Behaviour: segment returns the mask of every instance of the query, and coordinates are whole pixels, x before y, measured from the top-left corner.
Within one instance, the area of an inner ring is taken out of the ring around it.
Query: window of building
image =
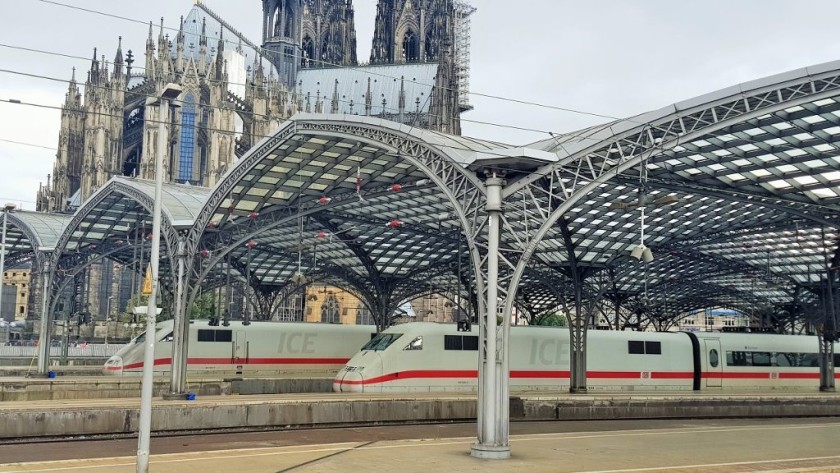
[[[374,323],[373,318],[370,312],[364,305],[365,304],[360,303],[356,311],[356,325],[373,325]]]
[[[419,42],[416,36],[413,31],[409,30],[405,33],[403,40],[403,50],[404,60],[407,62],[417,62],[419,59]]]
[[[335,295],[330,294],[327,297],[321,307],[321,323],[331,323],[333,324],[340,323],[339,316],[339,303]]]
[[[193,177],[193,162],[196,138],[195,127],[195,122],[196,110],[195,99],[192,93],[188,93],[185,98],[182,106],[180,148],[178,180],[182,182],[192,181]]]

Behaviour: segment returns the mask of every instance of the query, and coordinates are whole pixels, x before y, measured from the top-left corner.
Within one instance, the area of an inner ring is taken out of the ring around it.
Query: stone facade
[[[14,286],[16,290],[15,307],[15,311],[14,320],[17,321],[26,319],[28,315],[28,297],[30,289],[31,270],[24,268],[12,269],[4,271],[3,278],[3,285],[8,286]]]

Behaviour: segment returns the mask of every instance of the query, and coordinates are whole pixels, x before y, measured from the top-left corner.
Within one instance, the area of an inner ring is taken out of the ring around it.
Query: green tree
[[[540,314],[534,317],[531,322],[531,325],[546,326],[554,326],[565,327],[568,323],[564,314],[553,312],[545,312],[547,313]]]
[[[207,319],[216,315],[216,294],[212,291],[202,293],[196,298],[191,307],[189,314],[189,319]]]

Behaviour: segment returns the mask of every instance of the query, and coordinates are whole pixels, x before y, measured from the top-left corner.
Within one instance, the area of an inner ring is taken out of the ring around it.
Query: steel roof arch
[[[613,122],[534,144],[558,153],[561,161],[547,165],[515,182],[505,190],[505,197],[514,203],[522,198],[522,193],[541,179],[552,177],[554,187],[548,192],[557,205],[537,231],[531,234],[513,276],[512,287],[517,287],[528,261],[561,215],[565,214],[583,199],[617,176],[624,175],[642,163],[660,168],[668,153],[720,130],[777,113],[784,113],[822,101],[833,103],[840,94],[840,62],[833,62],[754,81],[725,89],[626,120]],[[814,214],[817,222],[835,221],[839,208],[836,198],[815,207],[813,199],[765,192],[749,192],[757,205],[771,205],[780,210],[790,208],[806,218]],[[716,187],[724,193],[740,189],[722,184]],[[509,311],[514,301],[510,297],[506,305]]]
[[[195,261],[189,269],[193,281],[199,281],[230,253],[237,251],[245,258],[244,244],[257,235],[267,235],[300,218],[322,214],[330,218],[344,212],[358,197],[351,180],[364,170],[364,201],[371,206],[386,205],[387,182],[397,183],[418,199],[426,188],[439,190],[437,200],[449,202],[450,211],[468,235],[476,222],[475,215],[482,210],[483,183],[469,167],[485,154],[507,146],[497,143],[447,135],[369,117],[310,114],[298,114],[282,125],[278,131],[255,146],[225,174],[200,212],[188,241],[192,249],[207,248],[212,256],[203,263],[203,273],[193,272]],[[342,162],[343,170],[336,170],[335,163],[325,170],[307,170],[309,178],[295,178],[309,162],[303,150],[312,152],[307,146],[324,146],[315,153],[319,158],[329,153],[331,160]],[[235,228],[236,218],[241,222],[252,221],[239,233],[226,235],[224,244],[209,249],[206,238]],[[374,225],[361,215],[350,215],[362,225]],[[359,158],[343,163],[343,158],[368,153],[371,157]],[[478,254],[469,235],[467,241],[468,253]],[[244,183],[257,183],[261,179],[265,180],[260,190]],[[360,257],[351,251],[343,259]],[[321,177],[328,175],[330,181],[320,181]],[[296,158],[295,166],[286,162]],[[198,290],[194,285],[191,299]],[[378,167],[374,173],[369,166]]]

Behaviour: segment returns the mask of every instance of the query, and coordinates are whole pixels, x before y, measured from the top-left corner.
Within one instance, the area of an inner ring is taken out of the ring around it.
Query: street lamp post
[[[16,206],[12,203],[6,203],[3,209],[2,237],[0,240],[0,318],[2,318],[2,288],[5,281],[4,273],[5,269],[6,238],[8,213],[13,211]]]
[[[176,84],[169,83],[165,86],[158,97],[153,97],[147,100],[147,108],[158,103],[160,107],[157,150],[155,158],[155,193],[154,197],[152,239],[150,258],[152,278],[152,286],[147,305],[147,317],[142,385],[136,473],[148,473],[149,469],[151,417],[152,411],[154,351],[155,341],[155,325],[157,313],[157,294],[159,286],[159,269],[162,199],[164,153],[168,150],[166,135],[166,125],[170,100],[177,98],[182,93],[182,88]]]

